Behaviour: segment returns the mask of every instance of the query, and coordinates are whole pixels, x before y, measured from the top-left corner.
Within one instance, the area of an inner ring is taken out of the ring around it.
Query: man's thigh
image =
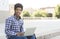
[[[31,36],[27,36],[26,35],[27,39],[36,39],[36,36],[34,35],[29,35]]]
[[[24,36],[10,36],[12,37],[8,38],[9,39],[28,39]]]

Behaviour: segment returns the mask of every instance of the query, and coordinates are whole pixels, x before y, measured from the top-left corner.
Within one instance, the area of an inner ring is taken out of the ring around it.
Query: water
[[[35,33],[37,37],[40,36],[41,36],[52,33],[56,32],[60,32],[60,20],[24,20],[24,27],[25,29],[28,28],[36,27]],[[5,35],[4,31],[5,27],[4,23],[0,23],[0,37],[1,35],[0,39],[3,39],[3,36],[5,39]]]

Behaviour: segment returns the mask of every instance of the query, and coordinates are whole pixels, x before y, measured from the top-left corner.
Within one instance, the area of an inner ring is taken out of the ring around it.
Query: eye
[[[22,9],[20,8],[15,9],[18,11],[22,11]]]

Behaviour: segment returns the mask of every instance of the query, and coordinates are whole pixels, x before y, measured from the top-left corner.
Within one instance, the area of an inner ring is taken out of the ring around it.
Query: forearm
[[[5,30],[5,33],[8,35],[16,35],[17,33],[13,31],[7,30]]]

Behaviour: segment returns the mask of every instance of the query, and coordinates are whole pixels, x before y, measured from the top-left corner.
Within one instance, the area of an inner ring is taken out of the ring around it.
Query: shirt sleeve
[[[5,28],[5,33],[8,35],[15,35],[17,34],[13,31],[11,31],[12,20],[8,19],[6,19]]]
[[[24,25],[23,27],[24,22],[22,21],[23,22],[20,28],[20,31],[23,32],[24,32]]]

